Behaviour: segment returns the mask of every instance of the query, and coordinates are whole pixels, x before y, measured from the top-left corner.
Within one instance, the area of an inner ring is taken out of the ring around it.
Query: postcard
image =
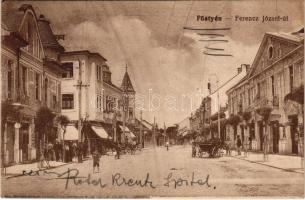
[[[275,0],[261,1],[243,0],[203,1],[119,1],[2,1],[1,6],[1,197],[38,198],[149,198],[304,198],[304,1]]]

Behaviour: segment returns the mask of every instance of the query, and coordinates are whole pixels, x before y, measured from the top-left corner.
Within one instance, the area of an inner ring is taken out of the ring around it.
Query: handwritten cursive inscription
[[[171,187],[169,186],[173,186],[176,190],[177,187],[186,186],[192,186],[197,185],[201,186],[206,185],[207,187],[211,187],[211,185],[209,183],[209,175],[207,175],[205,179],[199,179],[195,180],[195,174],[193,171],[192,175],[192,179],[191,180],[180,178],[174,178],[172,173],[169,173],[167,177],[165,179],[166,183],[165,181],[164,186]]]
[[[127,178],[123,177],[120,173],[115,173],[117,174],[112,175],[112,185],[115,186],[120,186],[124,185],[132,187],[132,186],[149,187],[154,189],[157,187],[155,186],[154,186],[152,181],[150,180],[149,173],[146,174],[146,178],[144,180],[140,180],[131,178]]]

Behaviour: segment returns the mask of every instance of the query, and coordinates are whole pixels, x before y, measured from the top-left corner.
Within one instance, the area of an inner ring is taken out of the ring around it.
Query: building
[[[134,101],[135,95],[135,91],[133,87],[127,71],[125,73],[121,88],[112,83],[110,66],[108,66],[104,57],[98,53],[93,53],[87,50],[83,51],[77,51],[65,52],[60,55],[60,59],[64,68],[66,69],[66,73],[63,74],[62,81],[62,114],[66,115],[75,124],[80,118],[84,122],[89,122],[91,127],[87,127],[82,133],[81,140],[89,144],[89,141],[102,140],[112,140],[121,142],[125,142],[126,136],[134,137],[134,135],[129,128],[132,128],[135,118],[134,114],[135,106]],[[66,138],[66,140],[78,140],[79,137],[76,129],[72,123],[71,128],[76,134],[67,134],[74,138]],[[125,129],[126,135],[122,136],[124,124],[124,118],[125,120]],[[123,112],[123,106],[125,106],[125,112]]]
[[[191,131],[190,130],[190,119],[191,118],[187,117],[177,124],[178,126],[178,135],[179,143],[182,144],[186,144],[190,142],[193,136]]]
[[[246,76],[237,84],[227,91],[228,99],[228,110],[230,115],[229,122],[231,122],[229,130],[233,142],[238,134],[242,137],[244,144],[247,138],[251,137],[250,147],[255,150],[262,150],[265,146],[271,153],[292,154],[300,154],[303,144],[300,132],[303,132],[303,91],[304,79],[303,75],[304,55],[304,27],[300,31],[293,33],[267,33],[265,34],[251,67]]]
[[[94,53],[87,50],[82,51],[75,51],[65,52],[60,55],[61,62],[66,71],[62,76],[62,89],[61,93],[62,103],[62,114],[67,116],[71,121],[69,132],[67,130],[66,136],[64,140],[76,141],[78,140],[86,143],[90,152],[90,150],[92,145],[96,144],[101,140],[111,139],[113,136],[113,132],[111,123],[113,119],[110,119],[109,113],[114,111],[113,108],[118,107],[119,96],[115,98],[108,95],[108,87],[105,91],[105,82],[111,83],[111,77],[107,72],[103,73],[107,60],[98,53]],[[82,126],[74,126],[78,123],[80,118]],[[78,129],[82,127],[84,128],[80,135]]]
[[[60,114],[60,103],[59,96],[61,88],[60,79],[62,69],[57,56],[65,50],[58,42],[50,27],[50,23],[42,16],[38,17],[31,5],[25,4],[18,8],[8,8],[5,3],[2,6],[2,16],[1,37],[2,41],[1,54],[1,70],[2,76],[1,80],[2,90],[1,96],[2,108],[2,120],[1,141],[3,161],[7,164],[11,164],[23,162],[29,162],[36,159],[39,152],[40,142],[38,139],[37,131],[35,131],[35,120],[37,111],[42,107],[47,106],[50,110],[56,114]],[[54,127],[52,131],[57,135],[57,127]]]

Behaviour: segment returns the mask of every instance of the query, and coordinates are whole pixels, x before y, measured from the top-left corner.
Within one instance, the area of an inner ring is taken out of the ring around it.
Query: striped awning
[[[103,127],[97,126],[92,126],[92,130],[101,138],[103,139],[107,139],[109,137],[107,133]]]

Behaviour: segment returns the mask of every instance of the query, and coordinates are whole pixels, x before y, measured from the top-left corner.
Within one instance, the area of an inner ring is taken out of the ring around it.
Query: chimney
[[[250,64],[242,64],[241,67],[245,69],[243,70],[247,71],[245,72],[248,73],[250,68]]]
[[[246,71],[247,74],[250,68],[250,64],[241,64],[241,65],[238,69],[238,74],[242,72],[242,71]]]
[[[238,67],[237,70],[237,71],[239,75],[242,71],[242,67]]]

